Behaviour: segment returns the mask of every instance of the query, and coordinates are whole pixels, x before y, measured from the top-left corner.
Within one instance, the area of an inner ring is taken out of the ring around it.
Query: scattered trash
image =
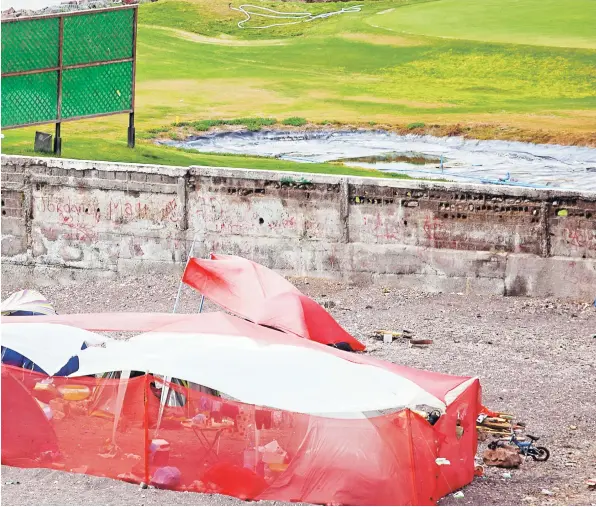
[[[455,498],[464,498],[464,493],[461,491],[459,491],[453,494],[454,499]]]
[[[484,475],[484,466],[480,465],[476,465],[474,471],[474,475],[477,477],[483,477]]]
[[[596,478],[594,478],[592,479],[585,480],[586,484],[590,490],[596,490]]]
[[[372,337],[379,339],[382,339],[384,343],[392,343],[394,339],[403,338],[408,340],[412,340],[412,333],[405,329],[400,332],[388,330],[377,330],[372,333]]]
[[[506,472],[502,474],[502,477],[505,479],[510,479],[512,476],[510,472]]]
[[[21,483],[18,481],[9,480],[4,483],[7,485],[17,485]]]
[[[573,425],[568,428],[571,430],[577,430],[578,428],[577,426]]]
[[[542,489],[541,492],[541,494],[548,496],[554,496],[555,493],[547,489]]]
[[[451,464],[449,460],[445,458],[440,457],[435,459],[436,464],[440,466],[445,465],[449,465]]]
[[[409,348],[413,347],[420,348],[426,348],[430,345],[433,344],[433,340],[427,339],[416,340],[414,339],[410,339],[409,344]]]

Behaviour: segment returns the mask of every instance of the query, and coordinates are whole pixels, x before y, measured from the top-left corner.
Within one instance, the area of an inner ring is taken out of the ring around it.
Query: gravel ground
[[[369,353],[384,359],[416,367],[459,375],[479,376],[483,387],[483,402],[492,409],[507,411],[526,422],[528,431],[541,437],[540,443],[551,450],[551,459],[545,463],[526,462],[508,478],[503,477],[504,470],[489,467],[484,478],[477,479],[463,490],[464,498],[445,497],[440,505],[596,505],[596,492],[589,492],[584,480],[596,476],[596,309],[587,301],[467,296],[459,294],[436,294],[388,289],[378,285],[350,286],[329,280],[295,279],[294,284],[319,302],[328,301],[333,315],[346,329],[367,345]],[[148,490],[118,481],[41,469],[25,470],[2,466],[2,505],[242,505],[241,501],[223,496]],[[123,311],[171,311],[178,286],[177,279],[146,277],[39,288],[60,313]],[[409,348],[402,340],[385,345],[370,336],[375,329],[404,329],[412,331],[416,337],[435,340],[428,349]],[[180,312],[197,312],[200,297],[186,287],[182,294]],[[2,280],[2,298],[22,288],[16,278],[4,276]],[[207,303],[206,311],[216,309]],[[541,493],[546,488],[553,496]]]

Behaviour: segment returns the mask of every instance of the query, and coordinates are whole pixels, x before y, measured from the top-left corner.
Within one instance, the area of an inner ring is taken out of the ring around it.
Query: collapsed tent
[[[28,322],[27,333],[23,333],[21,324],[4,323],[12,317],[4,317],[2,328],[2,363],[50,375],[65,376],[78,371],[78,353],[90,346],[96,347],[101,346],[112,339],[83,330],[60,325],[49,326],[38,319],[42,319],[45,317],[38,317],[32,320],[28,317],[15,317],[15,319],[23,319]]]
[[[169,489],[227,494],[248,499],[363,505],[399,505],[432,504],[446,494],[467,484],[473,479],[476,444],[475,422],[481,404],[478,379],[425,372],[349,353],[220,313],[156,318],[144,333],[125,342],[107,341],[104,347],[90,347],[78,353],[79,369],[76,377],[52,379],[55,397],[48,402],[56,415],[48,421],[56,436],[60,455],[50,463],[26,456],[2,455],[2,463],[62,469],[138,482],[144,481]],[[217,397],[185,385],[167,385],[171,390],[184,395],[184,406],[161,406],[154,386],[165,383],[164,377],[175,377],[225,393]],[[82,330],[63,325],[71,320],[81,327],[93,327],[107,315],[88,315],[86,326],[81,316],[51,317],[55,324],[35,324],[75,334]],[[28,396],[37,399],[36,387],[46,376],[3,365],[3,375],[28,376]],[[101,390],[101,400],[113,400],[112,407],[123,406],[118,420],[98,411],[94,393]],[[148,373],[132,379],[111,379],[81,376],[131,369]],[[28,334],[34,324],[2,318],[13,326],[11,333]],[[126,314],[128,327],[143,327],[143,314]],[[3,399],[2,421],[17,414],[5,410]],[[438,421],[427,417],[432,410],[440,413]],[[155,424],[163,410],[163,425]]]
[[[42,294],[37,291],[27,289],[14,293],[1,303],[0,310],[2,315],[24,316],[49,315],[53,315],[56,313],[53,307]]]
[[[24,290],[14,293],[2,302],[0,309],[2,316],[16,316],[27,317],[47,315],[56,315],[53,307],[45,298],[42,294],[33,290]],[[30,358],[3,344],[1,348],[1,359],[3,364],[7,364],[43,373],[47,373],[41,367],[33,362]],[[70,365],[65,365],[63,372],[66,375],[73,371]]]
[[[325,309],[275,272],[257,263],[238,256],[211,254],[211,259],[190,258],[182,278],[183,282],[199,291],[202,295],[235,314],[261,325],[271,327],[325,344],[338,346],[357,351],[363,351],[366,347],[344,330]]]

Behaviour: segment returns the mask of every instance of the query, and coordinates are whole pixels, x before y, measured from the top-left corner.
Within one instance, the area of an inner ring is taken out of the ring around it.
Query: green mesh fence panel
[[[59,42],[59,18],[50,18],[49,19],[27,20],[2,23],[2,32],[1,69],[2,73],[16,72],[55,67],[58,65]]]
[[[67,66],[91,62],[129,58],[133,56],[133,33],[134,13],[132,9],[113,11],[66,17],[64,18],[63,47],[63,65]]]
[[[79,116],[130,110],[132,106],[132,62],[122,62],[75,69],[64,70],[62,78],[62,117],[66,119]]]
[[[1,108],[1,123],[3,127],[30,123],[50,121],[55,120],[57,116],[57,83],[58,77],[57,72],[45,72],[41,73],[7,77],[2,78]]]

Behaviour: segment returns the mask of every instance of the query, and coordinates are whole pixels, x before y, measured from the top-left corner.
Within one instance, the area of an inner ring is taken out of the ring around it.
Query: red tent
[[[211,259],[190,259],[183,276],[183,282],[196,289],[203,295],[227,310],[258,324],[271,327],[328,345],[343,343],[348,344],[352,350],[363,351],[366,347],[344,330],[326,310],[313,300],[302,293],[288,281],[273,271],[259,264],[241,257],[211,254]]]
[[[38,466],[44,458],[50,460],[59,448],[56,435],[39,404],[26,387],[7,369],[3,367],[2,372],[1,400],[2,416],[1,434],[2,440],[2,463],[10,463],[17,466]],[[24,374],[23,378],[30,380],[31,374]],[[15,367],[14,372],[20,372]]]
[[[204,372],[213,363],[210,379],[226,379],[227,386],[257,385],[253,379],[259,376],[271,379],[259,388],[265,394],[277,390],[283,393],[280,403],[298,398],[310,405],[310,398],[300,394],[304,380],[293,384],[283,377],[298,377],[287,368],[274,374],[250,361],[243,362],[244,354],[255,357],[287,350],[291,361],[302,360],[304,350],[321,355],[329,369],[324,372],[332,379],[344,374],[345,362],[363,365],[352,377],[359,385],[345,392],[340,389],[322,396],[324,385],[315,389],[325,407],[334,402],[333,395],[347,400],[372,398],[377,391],[401,393],[404,389],[416,394],[415,403],[391,405],[371,412],[322,414],[317,410],[294,411],[260,401],[261,405],[242,403],[240,396],[222,398],[172,384],[187,399],[183,415],[177,407],[164,407],[164,424],[158,433],[152,428],[159,412],[159,399],[152,394],[153,375],[128,380],[115,446],[111,445],[114,423],[86,400],[58,399],[60,414],[47,423],[34,398],[40,395],[34,386],[45,376],[3,365],[2,400],[3,464],[57,468],[138,482],[165,475],[177,479],[166,486],[172,489],[228,494],[256,500],[297,501],[318,504],[384,505],[428,505],[473,480],[477,436],[475,422],[480,409],[480,387],[477,379],[422,371],[347,352],[250,323],[220,312],[197,315],[164,315],[130,314],[62,315],[32,319],[6,318],[2,322],[22,322],[24,336],[30,323],[74,324],[86,328],[148,330],[148,335],[134,339],[134,350],[144,354],[142,360],[131,354],[110,355],[110,349],[123,350],[116,342],[82,351],[80,355],[103,356],[119,371],[126,369],[172,375],[157,370],[167,363],[180,368],[181,378],[199,383],[181,372]],[[85,386],[92,392],[98,389],[113,407],[123,387],[119,381],[89,377],[69,378],[53,378],[57,393],[67,387]],[[60,449],[60,457],[45,463],[30,460],[33,439],[38,439],[33,456],[44,450],[44,442],[51,442]],[[392,372],[373,388],[358,391],[372,370]],[[442,410],[442,415],[434,425],[423,417],[428,402]],[[275,441],[286,453],[280,458],[258,446],[274,446]],[[168,448],[154,459],[150,456],[152,447]],[[21,383],[14,380],[14,372],[28,381]],[[147,358],[156,367],[140,367]],[[318,365],[310,374],[320,374]]]

